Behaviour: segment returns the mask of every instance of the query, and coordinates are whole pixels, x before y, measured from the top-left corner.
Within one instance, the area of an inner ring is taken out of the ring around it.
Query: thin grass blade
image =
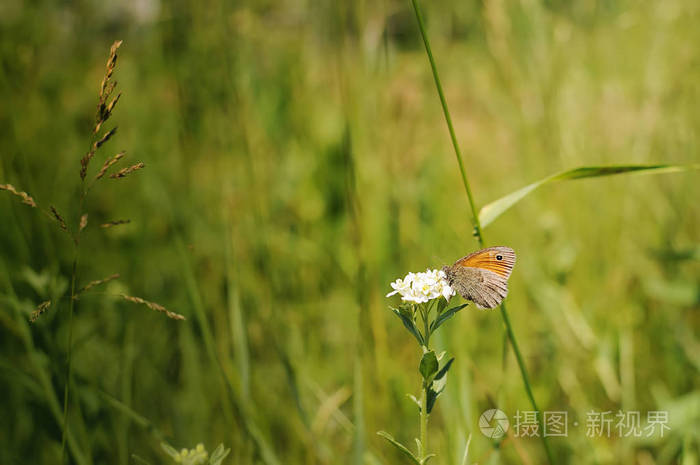
[[[543,185],[552,182],[626,174],[655,174],[690,171],[700,169],[700,164],[684,165],[654,164],[652,165],[622,165],[581,167],[561,172],[539,180],[498,199],[482,207],[479,213],[479,218],[482,229],[489,225],[509,209],[528,195]]]

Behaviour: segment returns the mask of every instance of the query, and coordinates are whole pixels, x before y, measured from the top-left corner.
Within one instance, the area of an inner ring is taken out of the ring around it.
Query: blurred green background
[[[406,394],[419,392],[418,349],[388,307],[389,282],[408,272],[440,267],[476,249],[467,201],[410,1],[157,1],[68,2],[4,0],[0,4],[0,181],[29,192],[41,206],[54,205],[74,224],[78,217],[79,160],[88,149],[98,88],[111,42],[124,39],[115,76],[123,95],[108,126],[119,125],[119,133],[98,153],[93,170],[109,155],[126,149],[129,162],[145,161],[146,169],[121,180],[106,179],[95,187],[86,206],[90,221],[81,245],[78,285],[119,272],[123,278],[78,301],[74,317],[70,463],[124,464],[173,462],[158,446],[162,438],[178,448],[223,443],[232,448],[229,464],[395,464],[404,460],[374,432],[383,428],[410,445],[418,432],[418,413]],[[650,176],[622,176],[544,186],[485,230],[488,245],[510,245],[519,257],[510,283],[509,310],[540,408],[569,412],[569,437],[549,439],[558,464],[698,464],[700,421],[700,242],[700,189],[696,172]],[[638,1],[487,0],[424,2],[423,11],[476,200],[479,206],[554,172],[583,165],[626,163],[697,163],[700,145],[700,3],[694,0]],[[54,464],[60,461],[72,244],[51,222],[4,191],[0,195],[0,464]],[[503,323],[497,311],[478,311],[471,305],[441,329],[434,346],[456,357],[446,389],[430,419],[431,449],[439,454],[432,464],[460,465],[468,434],[472,434],[469,462],[541,464],[547,460],[538,439],[509,437],[499,443],[480,434],[477,424],[480,412],[496,406],[509,414],[531,409],[511,350],[504,351]],[[663,437],[587,437],[585,413],[592,411],[669,411],[669,429]],[[141,296],[187,316],[183,323],[113,298],[119,292]],[[32,309],[49,298],[56,302],[35,325],[27,323]],[[97,224],[125,217],[132,223],[104,231]]]

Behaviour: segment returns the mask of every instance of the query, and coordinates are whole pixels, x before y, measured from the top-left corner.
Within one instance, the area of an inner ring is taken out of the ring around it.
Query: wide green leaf
[[[400,443],[390,434],[384,431],[380,431],[376,433],[388,441],[409,458],[413,463],[417,465],[421,465],[420,461],[407,447]]]
[[[401,311],[403,309],[397,309],[392,307],[390,310],[399,317],[406,328],[412,335],[416,338],[420,345],[424,345],[424,341],[423,337],[416,327],[415,324],[410,316]]]
[[[454,357],[453,357],[439,370],[434,379],[439,380],[445,376],[454,361]]]
[[[437,310],[436,314],[439,315],[443,312],[449,303],[448,299],[443,298],[439,298],[437,305]]]
[[[430,328],[430,332],[432,333],[438,329],[444,322],[453,316],[459,311],[469,304],[463,304],[456,307],[451,308],[447,310],[442,313],[431,323]]]
[[[438,371],[439,365],[436,355],[434,351],[429,351],[424,354],[419,365],[419,370],[424,379],[429,382],[434,374]]]
[[[624,165],[580,167],[555,174],[530,184],[522,188],[496,200],[484,206],[479,213],[479,221],[482,228],[486,227],[506,211],[529,194],[545,184],[552,182],[625,174],[655,174],[687,171],[700,169],[700,164],[684,165],[655,164],[651,165]]]
[[[440,388],[436,389],[432,387],[428,389],[427,398],[427,412],[429,415],[432,411],[434,406],[437,399],[444,389],[444,383]]]

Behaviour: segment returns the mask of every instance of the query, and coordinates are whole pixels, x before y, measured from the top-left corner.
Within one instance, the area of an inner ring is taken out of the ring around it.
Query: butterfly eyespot
[[[500,255],[496,255],[496,260],[500,260],[499,261],[503,259],[503,256],[499,254]]]

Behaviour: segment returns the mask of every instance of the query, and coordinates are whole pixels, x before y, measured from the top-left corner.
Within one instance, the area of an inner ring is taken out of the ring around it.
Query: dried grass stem
[[[135,303],[144,305],[153,310],[163,313],[168,317],[172,319],[179,320],[185,320],[184,316],[177,313],[172,312],[168,310],[164,307],[156,303],[145,300],[139,297],[132,296],[121,294],[121,297],[125,300]]]
[[[114,179],[123,178],[133,172],[144,168],[145,166],[144,162],[140,162],[131,166],[130,166],[110,175],[110,178]]]
[[[23,203],[32,207],[35,208],[36,204],[33,198],[25,192],[15,190],[17,189],[13,185],[9,184],[0,184],[0,190],[4,190],[9,192],[16,196],[21,198]]]
[[[51,300],[43,302],[32,312],[30,319],[30,323],[35,323],[38,319],[51,305]]]

